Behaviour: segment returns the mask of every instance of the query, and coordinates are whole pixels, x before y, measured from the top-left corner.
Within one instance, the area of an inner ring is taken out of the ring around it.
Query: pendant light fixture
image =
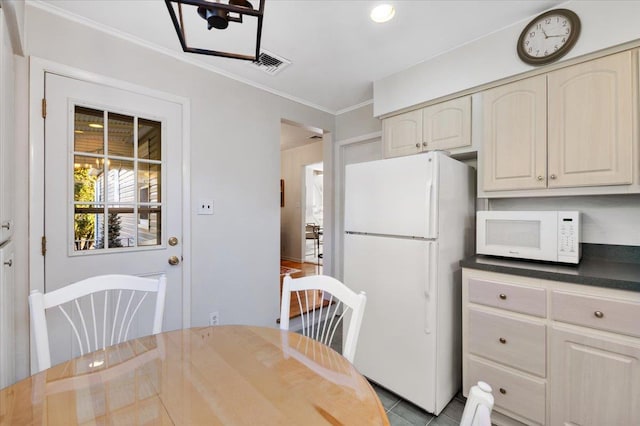
[[[248,0],[165,0],[170,15],[183,50],[186,52],[246,60],[257,61],[260,53],[261,34],[265,0],[251,0],[259,3],[256,10]],[[202,17],[201,23],[207,30],[225,30],[232,23],[243,23],[243,18],[257,18],[256,32],[255,55],[250,55],[188,46],[185,24],[190,18],[185,18],[191,14]]]

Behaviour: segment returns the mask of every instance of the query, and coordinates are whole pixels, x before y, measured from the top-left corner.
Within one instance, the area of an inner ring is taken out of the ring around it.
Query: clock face
[[[535,65],[548,63],[558,59],[564,55],[571,49],[577,38],[580,28],[580,22],[577,16],[573,12],[566,10],[554,10],[543,14],[535,19],[523,30],[518,43],[518,54],[523,61]]]

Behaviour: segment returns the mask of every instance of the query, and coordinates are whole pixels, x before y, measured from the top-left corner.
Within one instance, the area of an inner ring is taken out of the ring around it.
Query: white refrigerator
[[[345,188],[344,283],[351,288],[367,292],[367,304],[358,343],[354,364],[368,378],[437,416],[461,387],[461,272],[459,261],[474,251],[475,171],[466,165],[438,151],[416,155],[348,165],[346,169]]]

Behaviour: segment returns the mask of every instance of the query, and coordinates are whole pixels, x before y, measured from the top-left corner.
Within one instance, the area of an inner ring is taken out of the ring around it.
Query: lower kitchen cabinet
[[[467,396],[469,389],[478,381],[484,381],[492,385],[495,402],[492,422],[498,425],[569,425],[573,426],[640,425],[640,292],[597,287],[463,268],[463,329],[463,394]]]
[[[550,405],[550,425],[640,425],[640,344],[611,336],[594,334],[580,328],[567,327],[562,325],[552,325],[550,332],[550,345],[551,359],[549,376],[551,400]]]

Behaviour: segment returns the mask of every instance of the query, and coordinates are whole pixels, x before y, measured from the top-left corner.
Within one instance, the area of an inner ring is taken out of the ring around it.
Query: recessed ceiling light
[[[96,123],[90,123],[88,126],[92,128],[102,129],[104,126],[102,124]]]
[[[378,23],[382,23],[386,22],[390,20],[394,17],[395,13],[395,8],[390,4],[380,4],[374,8],[371,12],[370,17],[374,22]]]

